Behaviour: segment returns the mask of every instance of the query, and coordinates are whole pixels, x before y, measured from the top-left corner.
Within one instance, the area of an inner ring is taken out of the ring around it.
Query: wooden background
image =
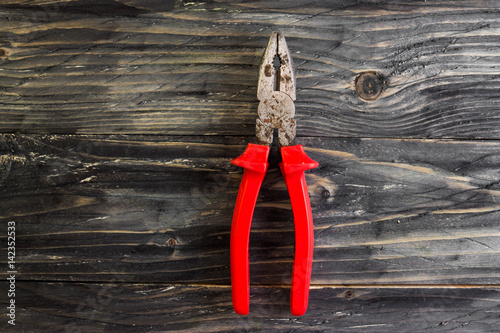
[[[500,5],[495,0],[469,1],[264,1],[46,0],[2,0],[0,7],[0,202],[1,236],[0,303],[7,306],[7,221],[16,221],[16,327],[10,327],[2,314],[1,331],[23,332],[267,332],[271,331],[398,332],[440,331],[495,332],[500,324]],[[275,29],[284,32],[297,68],[297,139],[321,166],[307,174],[315,224],[315,249],[309,310],[304,317],[291,317],[288,308],[294,237],[291,206],[278,166],[277,147],[272,149],[269,169],[257,204],[251,236],[251,315],[239,316],[232,311],[230,287],[229,238],[232,213],[242,171],[228,162],[254,140],[258,65],[270,35]],[[360,99],[354,86],[357,75],[372,70],[380,76],[383,87],[380,97],[370,101]]]

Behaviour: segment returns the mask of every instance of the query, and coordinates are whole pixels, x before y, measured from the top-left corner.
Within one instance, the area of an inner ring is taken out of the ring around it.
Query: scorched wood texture
[[[271,3],[256,1],[44,0],[4,0],[0,5],[0,206],[2,257],[0,302],[4,308],[10,304],[7,241],[8,221],[16,222],[16,327],[2,321],[2,331],[101,332],[139,332],[344,331],[389,332],[444,331],[495,332],[500,324],[500,94],[500,4],[495,1],[287,1]],[[272,30],[284,32],[296,66],[297,84],[296,113],[298,140],[321,166],[306,174],[314,216],[315,246],[309,311],[301,318],[290,317],[288,307],[294,244],[293,217],[275,146],[271,148],[270,165],[256,207],[250,241],[251,304],[249,317],[238,317],[231,308],[228,234],[242,170],[228,163],[253,140],[258,101],[256,97],[258,65]]]

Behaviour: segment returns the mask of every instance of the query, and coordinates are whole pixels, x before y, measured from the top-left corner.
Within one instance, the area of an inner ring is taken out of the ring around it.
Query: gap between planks
[[[19,132],[0,132],[0,135],[41,136],[47,136],[90,137],[95,136],[102,137],[107,136],[130,137],[134,136],[153,137],[172,137],[179,138],[186,137],[195,138],[197,137],[204,138],[208,137],[213,138],[231,138],[233,137],[239,139],[244,138],[248,138],[247,142],[251,143],[254,135],[199,134],[195,135],[170,133],[156,133],[120,132],[107,132],[85,133],[41,133]],[[368,136],[364,137],[352,136],[333,136],[311,135],[297,135],[296,139],[312,139],[319,138],[341,140],[377,140],[400,141],[431,142],[461,142],[485,142],[500,143],[500,138],[484,138],[440,137],[415,137],[379,136]],[[108,141],[116,141],[116,137],[114,139]],[[310,148],[314,148],[312,147],[305,147],[305,149]],[[198,142],[189,142],[195,144]]]
[[[335,289],[500,289],[500,284],[310,284],[310,289],[322,289],[326,288]],[[181,283],[177,282],[173,283],[165,282],[151,282],[109,281],[82,281],[74,280],[70,281],[58,280],[25,280],[19,279],[18,282],[28,283],[69,284],[90,284],[97,285],[102,284],[115,285],[122,284],[145,285],[162,285],[186,287],[224,288],[231,288],[231,285],[215,284],[189,283]],[[279,288],[290,289],[292,285],[280,284],[250,284],[250,288]]]

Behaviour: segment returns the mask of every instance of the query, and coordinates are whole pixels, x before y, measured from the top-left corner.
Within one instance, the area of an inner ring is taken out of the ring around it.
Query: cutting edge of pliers
[[[249,143],[244,153],[236,159],[231,160],[232,164],[245,168],[237,197],[232,223],[230,244],[231,278],[233,307],[236,313],[244,315],[249,313],[250,288],[249,265],[249,238],[252,219],[260,188],[269,165],[267,162],[273,137],[274,128],[278,130],[278,142],[282,158],[280,167],[288,189],[294,218],[295,232],[295,250],[292,277],[290,308],[292,315],[301,316],[307,311],[314,245],[314,234],[311,207],[304,171],[317,167],[318,163],[307,156],[302,145],[295,145],[295,110],[294,101],[296,97],[295,78],[292,60],[283,33],[273,32],[265,51],[259,71],[259,79],[257,96],[259,100],[258,117],[256,123],[256,136],[259,144]]]

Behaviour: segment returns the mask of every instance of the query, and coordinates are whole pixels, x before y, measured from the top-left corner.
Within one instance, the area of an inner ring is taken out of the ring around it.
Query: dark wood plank
[[[285,4],[270,4],[266,2],[165,2],[132,0],[108,1],[79,0],[39,1],[9,0],[1,4],[0,59],[0,132],[47,133],[106,133],[196,135],[253,135],[257,106],[256,95],[257,67],[271,30],[283,30],[296,63],[298,76],[297,113],[299,135],[306,136],[477,138],[499,138],[500,38],[500,4],[496,1],[385,1],[381,2],[337,1],[292,1]],[[377,71],[385,85],[380,98],[364,102],[355,92],[354,85],[357,75],[366,71]]]
[[[23,280],[162,282],[229,284],[229,236],[232,213],[242,171],[228,162],[243,151],[247,138],[223,137],[184,137],[152,136],[115,136],[3,135],[1,142],[1,168],[0,209],[2,221],[16,221],[19,273]],[[310,156],[320,163],[320,167],[307,174],[315,225],[315,256],[312,283],[317,285],[330,284],[500,284],[499,239],[500,200],[498,164],[500,157],[500,141],[483,141],[300,138]],[[273,147],[268,174],[265,179],[255,213],[251,237],[251,264],[252,284],[286,284],[290,282],[294,240],[293,219],[285,186],[279,171],[277,150]]]
[[[312,288],[310,295],[310,305],[306,315],[299,318],[289,316],[289,289],[274,287],[251,287],[252,300],[249,316],[239,316],[232,311],[230,287],[129,284],[90,284],[18,282],[16,299],[17,309],[16,327],[12,330],[5,326],[4,332],[34,331],[71,332],[235,332],[274,331],[401,332],[495,332],[500,324],[500,290],[496,288],[391,288]],[[2,294],[2,307],[6,304]],[[7,283],[1,282],[3,288]]]
[[[0,244],[5,244],[7,221],[16,221],[16,328],[2,321],[0,331],[101,332],[171,331],[186,332],[237,332],[246,331],[495,332],[499,325],[500,253],[500,174],[499,85],[500,5],[498,1],[302,1],[277,2],[110,0],[4,0],[0,5],[0,134],[0,145]],[[251,236],[251,316],[241,317],[232,312],[229,274],[229,231],[241,170],[229,164],[253,136],[257,105],[256,95],[257,65],[272,30],[283,30],[298,68],[297,113],[299,140],[321,167],[307,174],[315,223],[315,252],[309,312],[302,318],[289,317],[289,290],[294,244],[293,218],[274,146],[271,156],[271,165],[258,201]],[[356,79],[362,72],[377,72],[382,94],[369,102],[356,94]],[[7,306],[7,269],[0,271],[0,304]],[[4,264],[8,255],[0,248]]]

